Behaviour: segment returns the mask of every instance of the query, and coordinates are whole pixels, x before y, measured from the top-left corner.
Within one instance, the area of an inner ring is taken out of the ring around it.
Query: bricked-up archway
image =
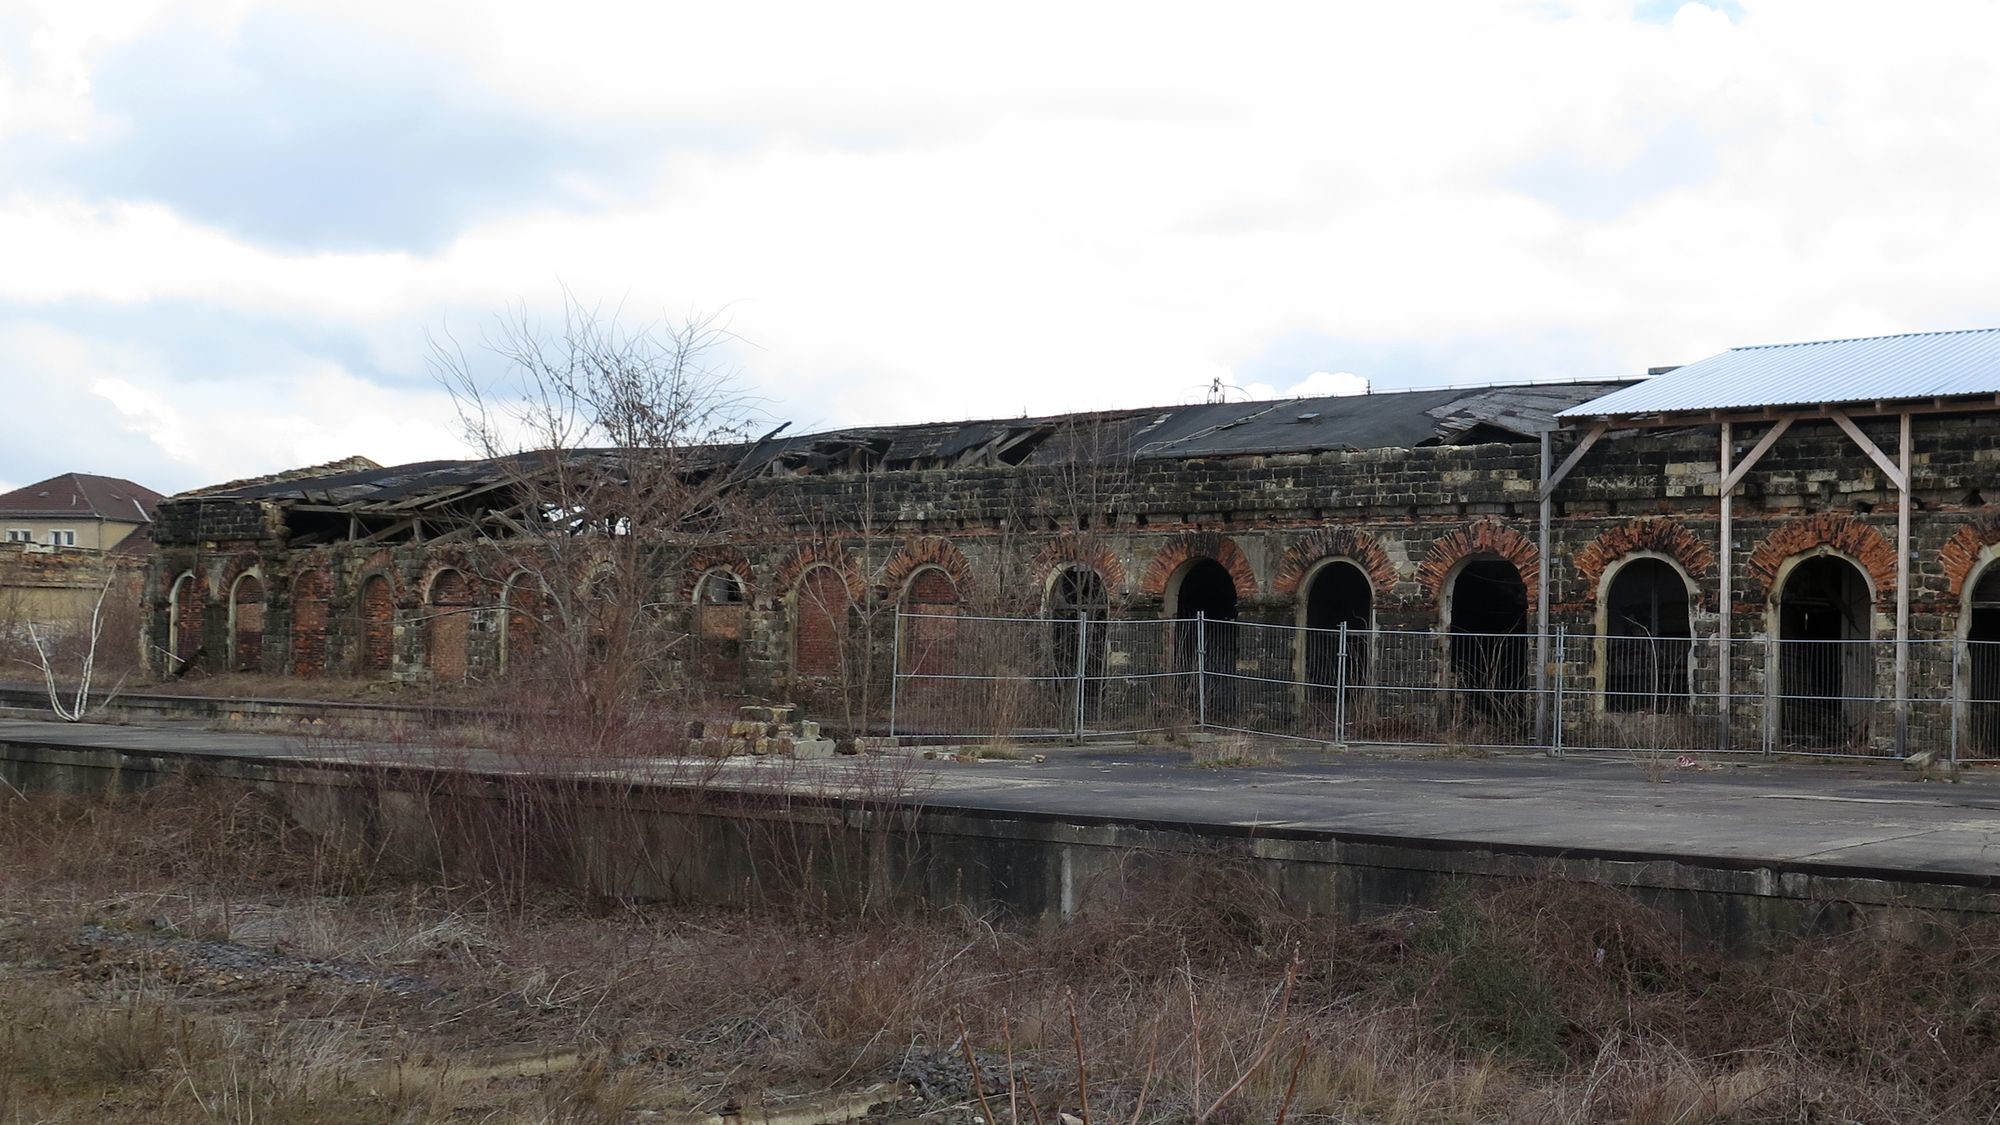
[[[747,585],[736,571],[720,566],[703,571],[695,581],[691,593],[692,630],[698,644],[693,675],[719,685],[740,687],[743,675],[743,650],[749,598]]]
[[[1842,747],[1866,738],[1874,689],[1874,654],[1865,642],[1873,636],[1870,584],[1856,562],[1837,554],[1823,551],[1795,561],[1779,575],[1776,605],[1780,653],[1781,738],[1788,744],[1815,747]]]
[[[389,580],[383,574],[371,574],[361,582],[356,599],[357,640],[356,667],[363,674],[378,674],[390,671],[394,663],[395,594]]]
[[[265,590],[260,577],[254,572],[246,572],[237,578],[232,587],[229,612],[229,623],[231,638],[231,670],[253,672],[261,670],[265,617]]]
[[[325,570],[313,569],[299,574],[292,583],[291,652],[291,675],[312,679],[325,673],[327,654],[327,627],[329,620],[330,577]]]
[[[844,670],[849,617],[852,601],[848,580],[831,565],[819,564],[806,569],[793,589],[791,604],[793,623],[793,669],[801,677],[832,678],[840,676]]]
[[[524,570],[511,575],[503,585],[502,596],[500,660],[503,667],[518,670],[532,667],[544,647],[550,619],[550,603],[539,576]]]
[[[204,642],[206,584],[199,574],[189,571],[179,576],[171,587],[169,597],[169,632],[173,655],[182,665],[192,664],[202,651]]]
[[[903,650],[899,657],[904,673],[918,675],[948,675],[956,671],[960,598],[958,587],[948,572],[938,566],[924,566],[911,576],[902,593],[900,608],[906,615],[902,629]]]
[[[446,568],[439,571],[431,581],[425,612],[425,632],[426,664],[434,681],[459,684],[466,679],[469,671],[469,637],[474,603],[470,583],[462,572],[454,568]]]

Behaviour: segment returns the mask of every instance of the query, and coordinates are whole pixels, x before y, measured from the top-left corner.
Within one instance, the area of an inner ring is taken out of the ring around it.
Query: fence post
[[[1345,729],[1345,696],[1347,680],[1349,645],[1349,632],[1347,623],[1343,620],[1339,626],[1336,677],[1335,739],[1336,745],[1344,748],[1346,744]]]
[[[1955,763],[1959,761],[1961,738],[1961,724],[1965,713],[1969,712],[1970,693],[1966,688],[1969,654],[1967,640],[1962,634],[1954,639],[1952,645],[1952,689],[1948,703],[1950,718],[1950,759]]]
[[[892,660],[891,693],[888,726],[888,737],[893,740],[897,734],[897,727],[900,680],[900,660],[902,644],[903,613],[899,608],[893,617],[892,636]]]
[[[1085,695],[1087,688],[1088,616],[1086,610],[1078,610],[1077,617],[1076,677],[1075,736],[1079,745],[1084,741],[1086,723],[1085,704]]]
[[[1562,752],[1563,730],[1563,702],[1564,670],[1566,659],[1566,629],[1559,625],[1555,633],[1553,684],[1553,715],[1551,723],[1551,756],[1560,756]]]
[[[1196,611],[1195,670],[1198,702],[1197,729],[1206,729],[1206,678],[1205,611]]]
[[[1778,643],[1775,637],[1768,634],[1764,637],[1764,688],[1765,702],[1762,726],[1763,742],[1763,753],[1767,756],[1774,753],[1777,742],[1782,704],[1779,666],[1781,662]]]

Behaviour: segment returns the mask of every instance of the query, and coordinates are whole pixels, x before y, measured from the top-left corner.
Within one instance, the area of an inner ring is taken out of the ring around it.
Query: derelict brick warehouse
[[[983,617],[1048,617],[1050,674],[1077,665],[1054,630],[1088,620],[1194,619],[1294,626],[1283,650],[1216,638],[1203,660],[1241,670],[1247,683],[1225,703],[1242,711],[1291,706],[1259,682],[1320,683],[1340,627],[1379,638],[1341,654],[1347,671],[1386,677],[1403,636],[1432,637],[1436,686],[1484,689],[1547,675],[1549,636],[1562,630],[1577,647],[1559,707],[1580,723],[1680,708],[1691,693],[1717,698],[1722,745],[1842,745],[1911,753],[1945,727],[1910,730],[1908,701],[1921,697],[1950,711],[1950,739],[2000,738],[1991,642],[2000,640],[2000,438],[2000,330],[1741,349],[1632,383],[1553,384],[1167,408],[1048,418],[847,430],[714,451],[768,522],[754,535],[701,544],[657,584],[660,603],[695,643],[674,671],[766,697],[810,701],[840,692],[860,668],[946,669],[974,661]],[[532,548],[481,517],[512,502],[496,462],[444,462],[229,487],[167,500],[158,509],[148,608],[159,661],[239,662],[269,674],[475,681],[504,675],[533,649],[519,622],[540,594],[507,576],[510,553]],[[1088,665],[1117,668],[1116,644],[1082,653]],[[1185,659],[1194,634],[1183,629],[1160,642]]]

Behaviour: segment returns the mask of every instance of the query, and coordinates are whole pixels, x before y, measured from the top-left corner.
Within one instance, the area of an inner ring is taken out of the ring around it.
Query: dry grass
[[[797,909],[695,910],[578,896],[526,879],[393,876],[366,851],[315,841],[246,789],[175,784],[122,798],[0,797],[0,1120],[586,1121],[764,1103],[923,1075],[932,1099],[892,1106],[902,1120],[964,1121],[979,1108],[965,1056],[988,1078],[988,1113],[1009,1121],[1008,1073],[1020,1121],[1080,1110],[1082,1070],[1093,1121],[1128,1122],[1144,1089],[1144,1120],[1345,1122],[1981,1121],[2000,1100],[2000,933],[1939,929],[1917,944],[1866,936],[1800,940],[1756,957],[1723,955],[1627,897],[1568,886],[1530,885],[1356,926],[1286,911],[1250,867],[1217,858],[1134,856],[1096,907],[1057,930],[1020,929],[960,915],[837,916],[790,887]]]

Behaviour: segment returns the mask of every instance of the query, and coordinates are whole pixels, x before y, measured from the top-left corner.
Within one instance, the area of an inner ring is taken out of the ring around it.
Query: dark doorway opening
[[[1975,757],[2000,757],[2000,566],[1989,566],[1973,588],[1967,625],[1968,659],[1968,752]]]
[[[1511,730],[1524,729],[1534,713],[1528,688],[1530,668],[1527,628],[1527,590],[1518,569],[1502,558],[1472,559],[1461,568],[1450,589],[1450,662],[1454,684],[1464,691],[1458,698],[1472,719]]]
[[[1320,567],[1309,580],[1304,607],[1303,678],[1310,686],[1306,693],[1307,720],[1316,726],[1332,723],[1337,704],[1332,686],[1343,682],[1350,687],[1367,683],[1372,617],[1372,589],[1365,573],[1351,562],[1335,561]],[[1348,629],[1344,674],[1341,665],[1341,627]]]
[[[1238,594],[1232,577],[1223,565],[1212,559],[1199,559],[1189,564],[1177,585],[1171,615],[1180,620],[1176,627],[1175,648],[1177,670],[1190,673],[1198,668],[1205,673],[1208,706],[1215,717],[1234,714],[1235,684],[1233,678],[1238,639],[1233,624],[1237,617]]]
[[[1689,593],[1680,572],[1664,560],[1640,557],[1624,565],[1615,574],[1606,595],[1606,622],[1604,704],[1607,713],[1686,711],[1690,692],[1689,671],[1692,642]]]
[[[1085,566],[1069,566],[1058,572],[1049,590],[1051,662],[1058,676],[1072,679],[1078,675],[1079,655],[1083,662],[1085,722],[1093,721],[1100,712],[1109,640],[1107,590],[1099,573]]]
[[[1824,555],[1805,560],[1794,567],[1781,588],[1779,607],[1781,737],[1789,744],[1830,747],[1852,744],[1866,739],[1872,692],[1873,668],[1871,647],[1863,643],[1870,637],[1870,601],[1865,578],[1854,565],[1836,556]]]

